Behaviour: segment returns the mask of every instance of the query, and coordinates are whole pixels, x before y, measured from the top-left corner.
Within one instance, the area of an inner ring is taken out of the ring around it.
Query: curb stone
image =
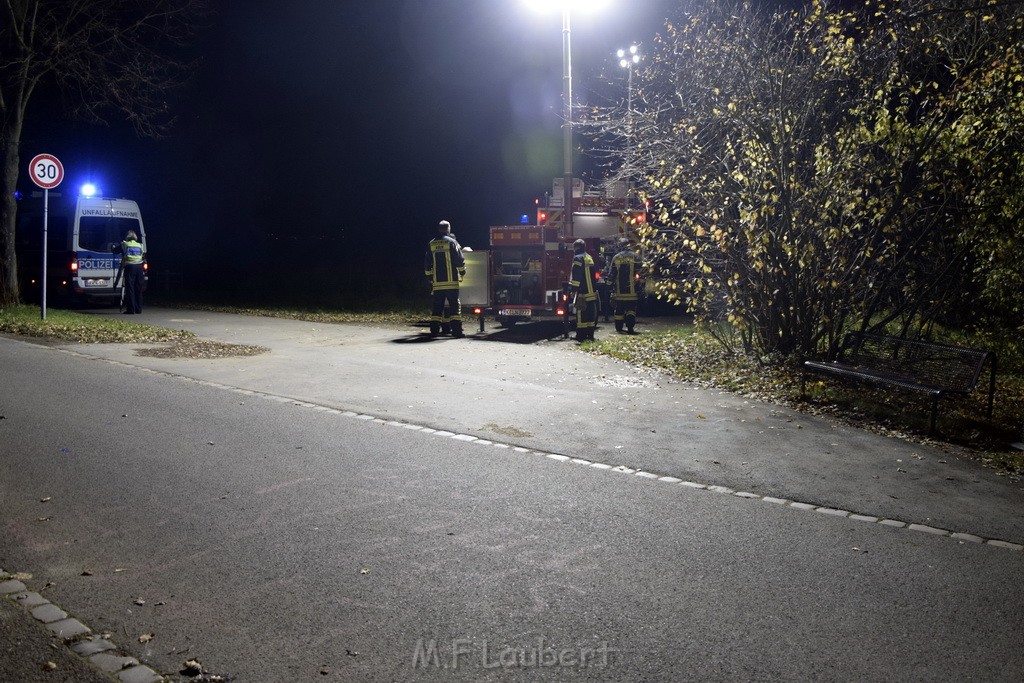
[[[12,575],[0,568],[0,597],[20,606],[27,613],[64,641],[68,651],[90,665],[124,683],[169,683],[169,679],[130,656],[119,654],[116,645],[92,632],[91,628],[74,618],[38,593],[30,591],[22,581],[10,578]]]
[[[468,434],[459,434],[441,430],[435,431],[423,426],[422,431],[437,436],[502,448],[509,448],[520,453],[535,453],[557,462],[564,462],[588,466],[596,469],[634,475],[639,477],[692,489],[730,495],[749,500],[766,502],[803,511],[814,511],[824,515],[902,529],[907,529],[940,537],[951,537],[962,542],[967,541],[979,544],[1002,548],[1017,552],[1024,552],[1024,545],[998,539],[988,539],[968,533],[938,528],[919,523],[889,519],[854,511],[835,508],[746,491],[738,491],[726,486],[682,480],[677,477],[631,468],[626,465],[613,465],[558,453],[535,451],[514,445],[481,439]],[[369,415],[353,414],[356,418],[374,420],[386,425],[408,428],[417,426],[402,421],[386,420]],[[247,393],[276,400],[276,395],[245,391]],[[301,407],[306,404],[292,401]],[[242,391],[226,387],[222,387],[234,391]]]

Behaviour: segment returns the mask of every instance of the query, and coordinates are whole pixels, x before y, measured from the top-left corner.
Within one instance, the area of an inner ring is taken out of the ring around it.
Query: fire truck
[[[647,220],[646,210],[629,207],[628,187],[625,182],[613,182],[587,189],[579,180],[574,181],[571,221],[565,220],[562,196],[562,178],[556,178],[550,195],[536,202],[535,222],[489,227],[489,250],[465,252],[467,273],[461,288],[464,311],[472,311],[479,319],[479,330],[483,332],[485,318],[490,316],[505,328],[520,322],[557,319],[563,322],[563,336],[569,335],[573,302],[569,290],[574,240],[583,238],[598,270],[598,286],[605,314],[609,311],[608,287],[601,275],[618,249],[617,243],[620,237],[635,238],[635,226]]]

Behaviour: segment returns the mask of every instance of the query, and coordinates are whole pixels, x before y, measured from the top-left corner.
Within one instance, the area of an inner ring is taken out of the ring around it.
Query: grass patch
[[[806,400],[800,398],[800,367],[786,363],[764,364],[744,356],[728,356],[710,336],[691,325],[681,325],[676,328],[633,336],[617,335],[583,346],[589,352],[618,358],[632,365],[657,370],[679,380],[711,388],[726,390],[746,397],[787,406],[804,412],[832,415],[857,426],[877,432],[921,442],[934,440],[927,437],[930,405],[927,396],[866,385],[852,387],[837,380],[808,380]],[[992,421],[986,420],[987,394],[983,387],[967,397],[947,397],[940,401],[938,429],[943,441],[965,447],[980,462],[1012,476],[1024,475],[1024,452],[1009,448],[1008,443],[1022,440],[1020,407],[1024,405],[1024,377],[1017,370],[1021,363],[1000,361],[1000,367],[1011,367],[1013,371],[999,370]]]
[[[78,313],[60,309],[47,309],[47,319],[42,321],[39,307],[19,305],[0,308],[0,333],[28,336],[50,341],[58,341],[76,343],[149,343],[170,342],[194,338],[195,334],[182,330],[174,330],[112,318]]]
[[[261,346],[234,344],[200,339],[193,332],[176,330],[102,316],[90,315],[59,309],[47,309],[47,320],[42,320],[39,309],[33,306],[20,305],[0,309],[0,332],[30,337],[54,343],[112,343],[161,344],[157,347],[136,350],[136,355],[162,358],[212,359],[233,356],[250,356],[264,353],[269,350]]]
[[[298,309],[290,307],[263,307],[209,304],[200,302],[177,301],[166,305],[179,309],[229,313],[242,315],[272,317],[320,323],[347,323],[403,325],[412,323],[425,319],[427,313],[423,310],[414,311],[407,308],[397,308],[390,310],[352,311],[344,311],[324,309]]]

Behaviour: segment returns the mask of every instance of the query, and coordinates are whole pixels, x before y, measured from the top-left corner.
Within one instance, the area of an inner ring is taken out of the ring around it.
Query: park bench
[[[939,400],[944,395],[952,393],[967,395],[974,391],[986,364],[990,365],[991,371],[988,394],[988,419],[992,418],[996,371],[996,355],[988,351],[938,344],[864,332],[848,332],[835,361],[805,361],[802,368],[801,385],[801,397],[805,396],[806,377],[810,373],[835,376],[857,382],[866,382],[930,394],[932,403],[929,435],[934,434]]]

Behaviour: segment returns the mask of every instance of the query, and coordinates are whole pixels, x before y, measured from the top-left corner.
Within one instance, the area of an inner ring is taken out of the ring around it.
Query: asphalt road
[[[1019,488],[943,451],[846,430],[823,420],[663,381],[551,340],[519,345],[470,339],[420,343],[420,332],[150,310],[142,321],[193,328],[212,338],[263,344],[272,350],[260,357],[201,361],[142,358],[125,346],[48,347],[0,338],[3,394],[0,403],[0,568],[33,573],[30,584],[53,601],[157,670],[173,675],[189,657],[240,681],[499,679],[513,675],[548,680],[925,679],[1021,680],[1024,593],[1019,590],[1024,552],[681,485],[677,478],[817,504],[1019,542]],[[929,490],[957,476],[947,496]],[[842,479],[859,465],[869,472]],[[881,478],[892,469],[911,476]]]

